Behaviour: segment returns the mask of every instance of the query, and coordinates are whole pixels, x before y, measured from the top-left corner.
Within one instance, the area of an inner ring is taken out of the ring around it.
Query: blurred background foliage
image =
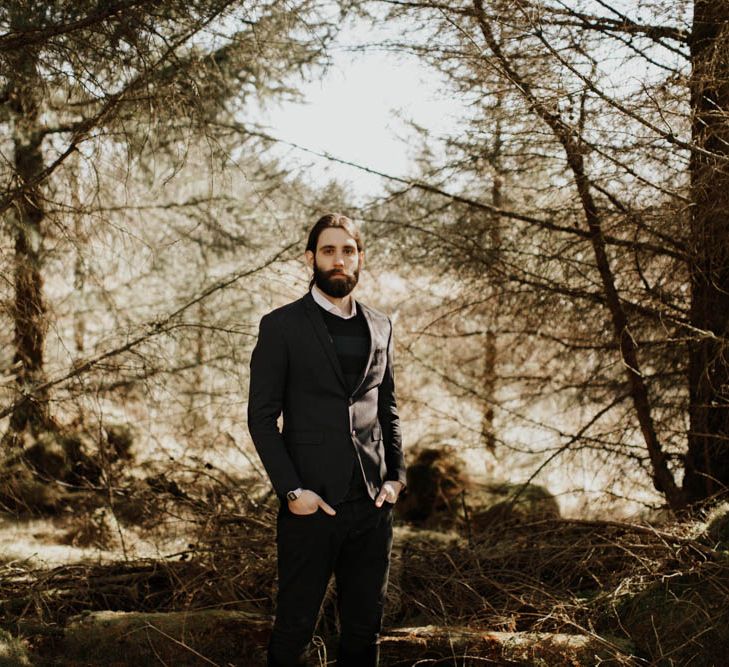
[[[726,3],[509,2],[270,2],[225,0],[83,3],[14,1],[0,8],[2,239],[0,390],[4,458],[16,477],[25,466],[41,485],[53,484],[52,451],[76,471],[57,472],[63,484],[115,487],[113,428],[129,429],[126,460],[170,475],[207,461],[239,479],[255,472],[256,460],[245,426],[248,358],[261,314],[304,293],[307,277],[301,259],[306,230],[323,211],[342,210],[363,224],[369,247],[359,298],[394,316],[397,335],[397,377],[407,448],[448,447],[468,463],[472,475],[491,482],[544,484],[569,515],[646,512],[665,505],[679,512],[722,494],[729,479],[725,342],[727,318],[726,159]],[[389,36],[368,47],[411,58],[438,72],[463,109],[449,131],[436,135],[421,128],[410,174],[383,175],[383,191],[363,199],[336,182],[317,182],[271,151],[277,142],[259,129],[260,111],[275,100],[296,99],[303,81],[323,76],[343,25],[367,31],[372,24],[390,26]],[[17,488],[3,494],[8,509],[23,507]]]

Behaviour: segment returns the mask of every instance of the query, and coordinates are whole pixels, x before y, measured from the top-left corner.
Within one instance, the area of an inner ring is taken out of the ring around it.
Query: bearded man
[[[381,627],[392,540],[392,508],[405,484],[405,468],[394,385],[392,325],[388,317],[352,299],[365,258],[361,233],[350,219],[340,214],[326,214],[310,230],[305,257],[314,274],[307,295],[262,317],[258,340],[251,357],[248,426],[256,448],[281,504],[277,519],[278,587],[275,621],[268,649],[269,667],[306,664],[307,647],[313,635],[321,603],[332,573],[336,582],[340,632],[337,663],[340,667],[370,667],[378,664],[378,638]],[[280,415],[284,416],[281,431],[276,423]]]

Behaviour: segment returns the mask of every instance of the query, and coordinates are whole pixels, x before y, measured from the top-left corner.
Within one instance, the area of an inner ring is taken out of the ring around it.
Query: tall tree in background
[[[728,319],[726,230],[727,100],[727,27],[729,5],[723,2],[623,4],[596,2],[510,2],[476,0],[448,5],[428,2],[388,2],[394,19],[406,17],[403,25],[418,26],[395,46],[424,58],[448,76],[468,106],[464,132],[448,141],[450,160],[423,171],[415,185],[393,192],[385,233],[393,233],[399,219],[434,239],[433,253],[458,254],[458,271],[484,275],[482,294],[501,294],[491,300],[509,309],[512,342],[501,349],[516,350],[525,340],[540,341],[540,386],[592,407],[574,432],[561,434],[564,444],[556,450],[585,447],[639,464],[671,507],[679,509],[729,488],[729,468],[726,340]],[[500,177],[486,161],[497,117],[503,128],[503,174],[507,196],[501,206],[494,206],[488,194]],[[482,230],[495,216],[502,222],[498,253]],[[538,378],[516,373],[516,383],[528,384]]]
[[[288,78],[321,61],[338,16],[310,1],[166,0],[159,2],[124,0],[109,3],[23,0],[12,0],[0,8],[1,120],[7,139],[3,144],[1,209],[5,233],[14,241],[12,291],[6,315],[12,320],[14,331],[12,360],[8,360],[16,388],[5,441],[16,441],[22,433],[36,434],[56,427],[51,411],[44,367],[44,351],[49,320],[44,290],[45,245],[51,233],[73,239],[80,212],[65,208],[68,183],[97,179],[110,178],[103,165],[119,149],[127,151],[127,164],[109,182],[129,180],[140,167],[133,157],[153,148],[159,161],[174,170],[184,159],[186,142],[198,137],[223,154],[234,146],[219,146],[220,127],[242,113],[249,100],[292,94]],[[64,169],[81,172],[68,177]],[[98,192],[107,186],[97,181]],[[192,215],[195,201],[187,207]],[[81,160],[68,160],[75,153]]]
[[[690,83],[692,116],[691,131],[693,148],[690,161],[691,179],[691,225],[690,254],[691,300],[690,323],[702,334],[691,338],[689,345],[688,375],[690,398],[690,426],[684,486],[689,500],[696,501],[729,488],[729,351],[727,345],[729,334],[729,1],[695,0],[690,44],[692,69]]]
[[[35,44],[26,48],[7,49],[5,72],[7,77],[4,97],[6,117],[12,128],[12,156],[9,162],[13,168],[12,179],[6,189],[17,188],[4,204],[15,244],[14,267],[14,354],[12,359],[20,392],[31,394],[34,386],[42,384],[44,347],[47,325],[41,265],[44,218],[43,201],[40,182],[45,165],[42,152],[43,132],[40,125],[43,83],[39,65],[39,46]],[[23,431],[28,423],[35,429],[43,430],[51,427],[47,404],[47,392],[42,391],[19,404],[12,414],[10,426],[12,431]],[[29,27],[30,12],[37,13],[40,7],[11,5],[7,9],[7,25],[11,33],[18,33]]]

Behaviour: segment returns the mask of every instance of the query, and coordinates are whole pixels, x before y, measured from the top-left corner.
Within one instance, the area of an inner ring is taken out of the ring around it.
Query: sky
[[[272,106],[261,112],[259,122],[266,126],[272,135],[315,151],[329,154],[391,175],[406,176],[413,173],[412,160],[418,145],[414,130],[407,125],[407,119],[412,119],[436,135],[446,131],[452,126],[458,109],[457,101],[447,95],[445,85],[439,75],[413,59],[404,59],[380,52],[352,54],[342,49],[333,52],[333,64],[322,78],[303,84],[300,89],[304,97],[303,103],[288,103]],[[363,198],[381,192],[384,184],[383,179],[348,166],[337,164],[290,147],[279,147],[275,153],[296,164],[305,165],[314,183],[322,184],[333,178],[347,182],[356,196]]]
[[[303,103],[287,103],[268,107],[258,118],[271,135],[318,152],[322,152],[396,176],[412,175],[412,159],[419,145],[413,130],[407,127],[406,119],[411,118],[436,136],[459,126],[456,117],[464,115],[463,101],[450,93],[440,75],[415,59],[380,51],[352,52],[351,46],[361,43],[365,37],[371,44],[386,38],[390,23],[383,21],[375,25],[353,24],[343,29],[330,53],[333,63],[324,77],[300,85]],[[280,146],[275,153],[292,165],[301,165],[315,185],[323,184],[332,178],[347,181],[355,195],[363,199],[381,192],[384,183],[382,179],[347,166],[335,164],[290,147]],[[619,0],[613,5],[640,18],[640,8],[627,0]],[[605,15],[615,16],[601,4],[588,1],[581,8]],[[676,23],[676,17],[668,16],[665,23]]]

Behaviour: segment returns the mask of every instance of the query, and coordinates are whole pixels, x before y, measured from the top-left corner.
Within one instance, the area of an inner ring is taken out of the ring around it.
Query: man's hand
[[[316,493],[310,490],[303,490],[298,498],[294,501],[288,500],[288,508],[293,514],[300,515],[306,515],[315,513],[320,508],[329,515],[334,516],[337,512],[329,505]]]
[[[396,502],[404,486],[401,482],[393,480],[383,482],[383,485],[376,499],[375,503],[378,508],[382,506],[385,501],[392,504]]]

